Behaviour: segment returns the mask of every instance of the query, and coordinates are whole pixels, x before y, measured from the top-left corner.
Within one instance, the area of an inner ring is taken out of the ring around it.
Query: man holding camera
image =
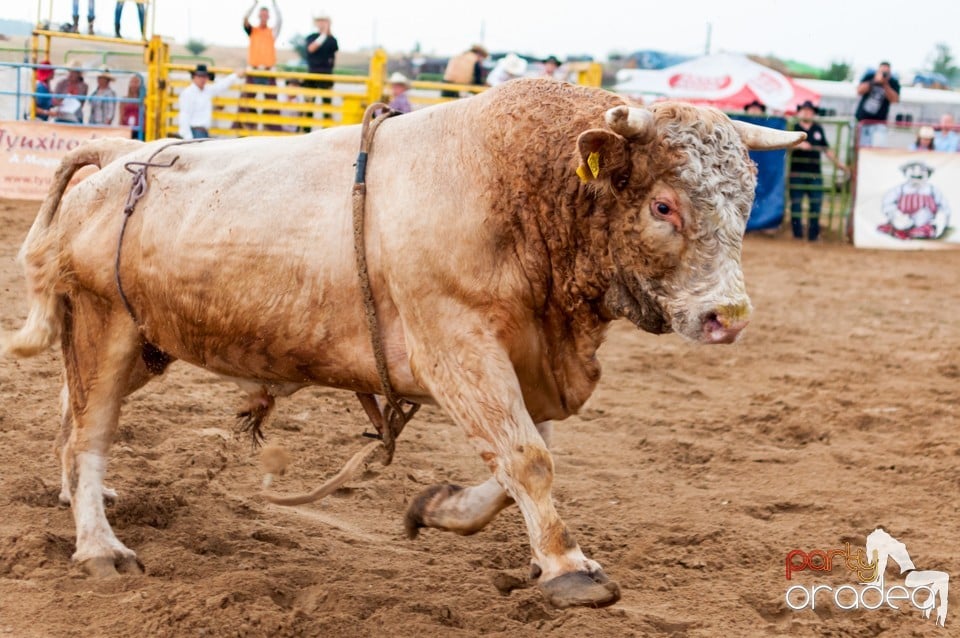
[[[881,62],[877,70],[868,72],[862,77],[856,93],[861,96],[856,112],[856,118],[860,126],[860,146],[884,146],[886,139],[886,123],[891,103],[899,102],[900,86],[898,80],[891,76],[891,70],[889,62]]]

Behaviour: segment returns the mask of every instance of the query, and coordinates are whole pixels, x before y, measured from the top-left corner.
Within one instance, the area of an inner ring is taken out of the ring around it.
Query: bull
[[[596,354],[611,321],[623,317],[651,334],[673,332],[699,344],[731,343],[747,324],[751,311],[740,263],[742,240],[755,188],[755,171],[746,151],[790,147],[804,136],[732,121],[718,111],[670,102],[641,109],[608,92],[544,80],[519,80],[472,98],[387,120],[378,129],[367,167],[366,259],[390,381],[400,397],[413,402],[438,404],[462,429],[493,476],[476,486],[433,485],[411,501],[404,524],[412,537],[423,527],[474,534],[514,502],[524,516],[531,549],[531,574],[550,603],[558,607],[610,605],[621,591],[582,550],[554,507],[550,423],[575,414],[595,389],[601,371]],[[141,570],[136,554],[117,538],[105,517],[103,477],[122,399],[158,375],[169,361],[182,360],[237,381],[265,406],[308,385],[320,385],[369,394],[382,392],[354,260],[350,197],[359,130],[345,126],[290,139],[251,138],[163,148],[169,141],[98,140],[74,150],[65,157],[20,253],[28,288],[29,314],[21,330],[3,335],[2,349],[10,356],[31,356],[60,341],[65,369],[63,475],[77,530],[75,559],[94,576]],[[128,223],[121,252],[117,245],[131,181],[124,165],[151,160],[171,165],[151,171],[146,192]],[[90,163],[102,168],[65,193],[73,172]]]

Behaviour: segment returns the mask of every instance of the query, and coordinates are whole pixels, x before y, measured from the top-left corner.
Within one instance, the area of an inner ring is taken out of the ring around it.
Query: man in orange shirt
[[[280,32],[282,24],[282,18],[276,0],[272,0],[275,17],[274,27],[269,27],[270,11],[265,5],[260,8],[258,14],[258,25],[251,25],[250,19],[257,4],[258,0],[254,0],[244,18],[243,27],[250,39],[248,47],[248,70],[271,70],[276,64],[276,55],[275,42]],[[276,82],[275,78],[249,74],[247,78],[248,83],[275,86]],[[240,99],[255,99],[258,93],[244,92]],[[256,109],[241,106],[240,113],[257,113]],[[254,129],[258,127],[254,122],[239,125],[244,128]],[[268,125],[266,130],[279,130],[280,126]],[[266,99],[277,99],[275,94],[267,94]],[[277,112],[264,110],[264,115],[277,114]]]

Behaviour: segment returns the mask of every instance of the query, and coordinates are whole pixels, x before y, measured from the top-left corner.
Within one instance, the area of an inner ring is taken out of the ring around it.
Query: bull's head
[[[749,321],[751,309],[740,264],[743,237],[755,190],[755,169],[746,150],[769,150],[793,146],[804,139],[804,133],[788,132],[732,121],[719,111],[680,104],[663,103],[649,109],[621,106],[606,111],[607,128],[590,129],[579,136],[580,176],[595,192],[609,216],[609,255],[614,271],[604,299],[605,312],[611,317],[625,317],[647,331],[658,333],[673,331],[692,340],[705,343],[732,343]]]

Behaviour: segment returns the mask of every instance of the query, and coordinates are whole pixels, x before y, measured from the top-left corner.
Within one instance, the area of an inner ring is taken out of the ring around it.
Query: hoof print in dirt
[[[610,581],[601,570],[593,573],[583,572],[572,572],[559,576],[539,585],[540,590],[553,606],[561,609],[574,606],[582,606],[598,608],[612,605],[620,599],[621,594],[619,586],[616,582]]]
[[[143,575],[145,572],[144,566],[136,556],[124,556],[116,558],[108,557],[97,557],[84,560],[81,565],[85,572],[90,576],[94,578],[107,578],[117,576],[121,574],[134,575]]]

